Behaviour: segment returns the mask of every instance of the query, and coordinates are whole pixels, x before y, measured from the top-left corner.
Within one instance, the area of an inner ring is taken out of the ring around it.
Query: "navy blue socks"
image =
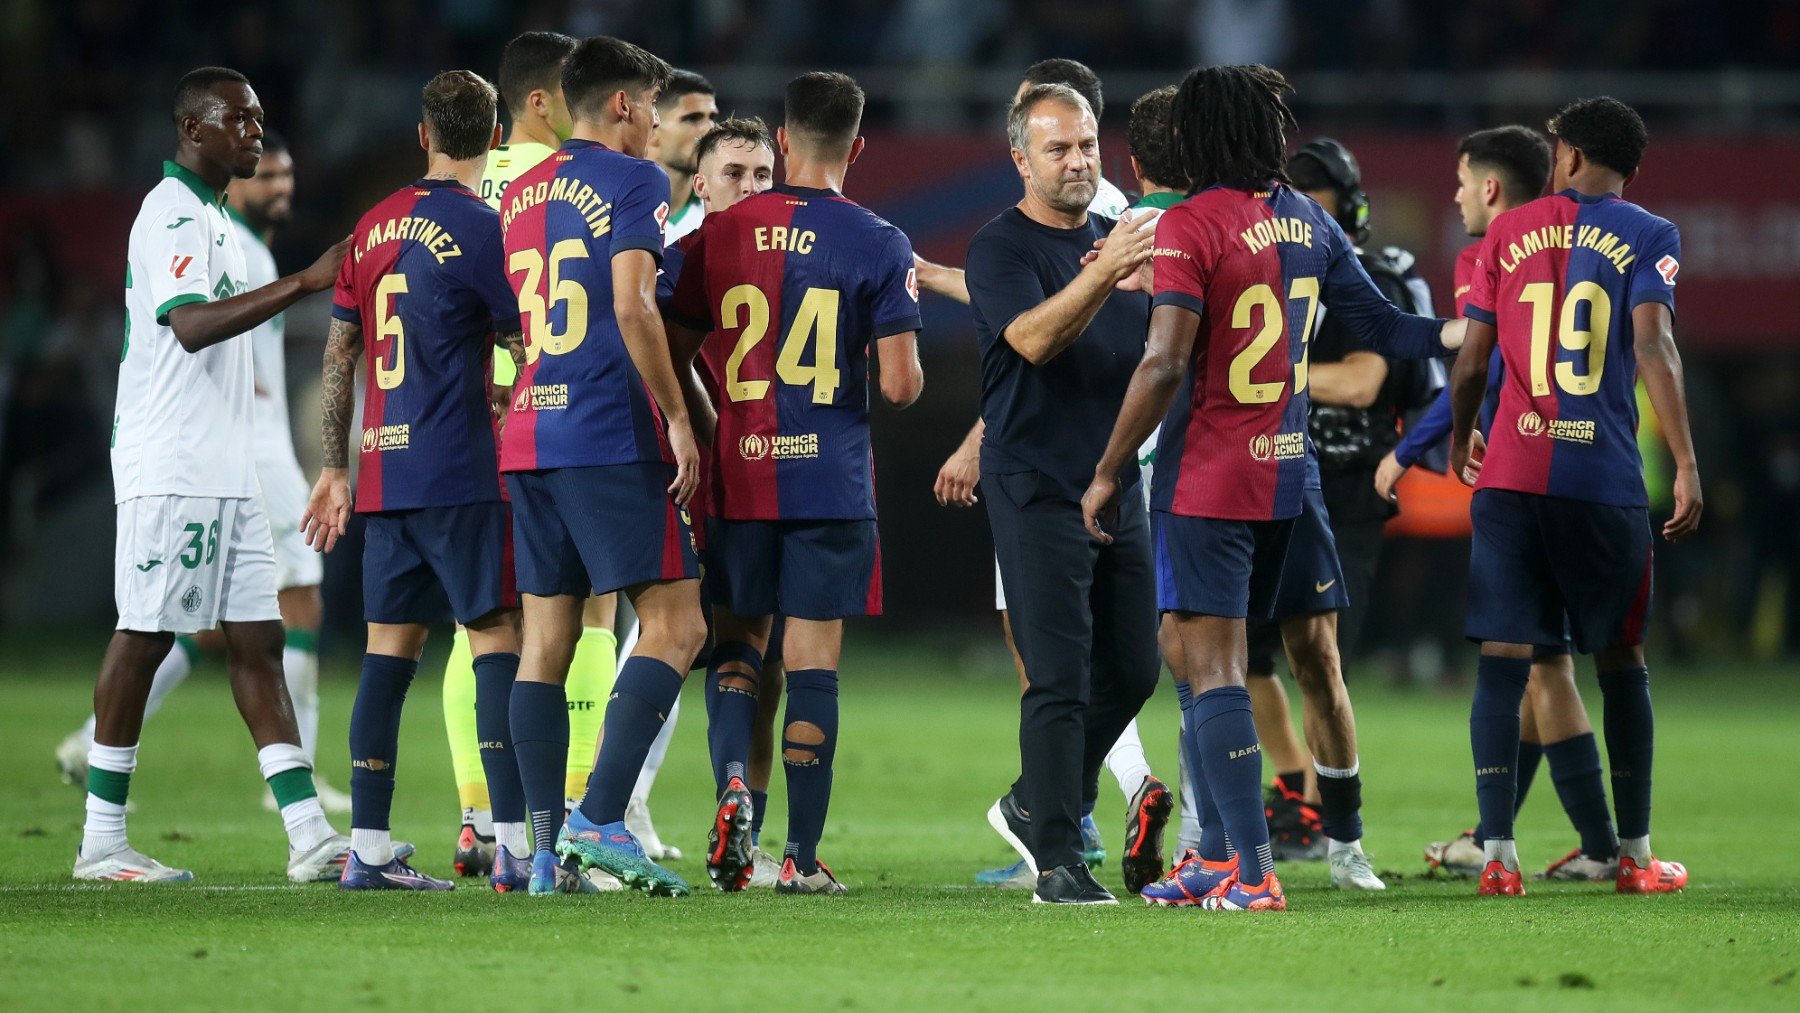
[[[599,754],[580,808],[584,817],[598,826],[621,821],[647,754],[680,694],[683,675],[659,659],[637,654],[626,660],[617,677],[605,713]]]
[[[825,824],[831,794],[833,762],[838,734],[838,672],[819,669],[787,672],[787,696],[782,740],[783,760],[786,776],[789,822],[785,853],[803,876],[817,872],[817,847]]]
[[[768,792],[752,789],[751,793],[753,804],[753,812],[751,833],[752,843],[755,847],[760,845],[760,836],[764,823],[768,800]]]
[[[1524,802],[1545,754],[1547,748],[1537,743],[1522,741],[1518,744],[1517,779],[1517,789],[1514,808],[1515,815],[1522,809]],[[1478,823],[1473,832],[1474,842],[1478,845],[1484,844],[1486,839],[1484,828]],[[1552,773],[1553,779],[1556,774],[1553,767]]]
[[[1618,844],[1607,799],[1595,736],[1591,732],[1542,747],[1549,764],[1551,778],[1564,809],[1580,835],[1582,854],[1594,859],[1608,862],[1616,855]]]
[[[518,680],[511,689],[510,722],[514,748],[533,836],[533,847],[539,851],[552,850],[563,821],[564,786],[570,735],[565,689],[560,685]]]
[[[352,800],[352,828],[388,831],[395,780],[399,727],[406,693],[418,667],[415,660],[371,653],[365,654],[350,723],[349,746],[352,762],[350,785]]]
[[[1603,694],[1604,708],[1603,724],[1609,762],[1618,836],[1628,840],[1647,837],[1650,831],[1652,761],[1654,750],[1654,720],[1646,667],[1599,673],[1598,680]]]
[[[1213,862],[1226,862],[1233,852],[1226,834],[1223,821],[1208,786],[1194,718],[1194,700],[1189,685],[1184,681],[1177,681],[1178,697],[1182,711],[1182,727],[1181,742],[1184,758],[1189,768],[1190,786],[1195,794],[1195,805],[1201,832],[1198,850],[1202,859]]]
[[[715,797],[722,794],[731,777],[746,778],[749,750],[758,708],[757,684],[760,677],[762,657],[751,645],[739,642],[717,644],[712,653],[706,684],[706,706],[709,720],[708,737],[715,781]],[[727,679],[749,681],[749,688],[722,684]],[[731,671],[721,671],[723,665],[737,663]]]
[[[1476,790],[1483,840],[1512,840],[1517,799],[1517,770],[1520,752],[1520,706],[1528,683],[1531,659],[1482,655],[1479,660],[1477,681],[1470,712],[1470,734],[1476,777]]]
[[[1248,888],[1260,887],[1274,869],[1262,796],[1262,755],[1254,724],[1249,693],[1244,686],[1225,686],[1202,693],[1195,699],[1191,710],[1205,779],[1228,835],[1239,854],[1241,882]]]
[[[519,655],[510,653],[489,653],[473,658],[476,686],[476,724],[481,760],[489,795],[493,820],[502,823],[526,823],[526,806],[522,780],[513,742],[510,711],[512,690],[519,663]]]

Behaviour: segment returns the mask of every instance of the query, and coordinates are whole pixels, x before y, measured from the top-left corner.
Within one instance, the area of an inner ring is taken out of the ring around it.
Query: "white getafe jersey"
[[[691,196],[680,212],[670,216],[665,225],[665,246],[672,245],[687,235],[698,229],[704,217],[705,212],[700,199],[696,194]]]
[[[1092,213],[1116,220],[1132,205],[1124,193],[1111,182],[1102,177],[1097,181],[1095,195],[1087,209]]]
[[[283,463],[294,456],[285,374],[285,314],[278,314],[249,332],[254,378],[253,402],[257,460]],[[272,283],[280,277],[273,255],[247,220],[228,207],[228,212],[246,261],[246,284],[253,290]]]
[[[127,334],[120,370],[111,453],[116,502],[147,495],[202,497],[253,497],[259,492],[254,466],[253,367],[251,341],[235,337],[193,354],[183,350],[166,321],[169,311],[184,304],[221,299],[250,290],[248,268],[234,229],[219,199],[196,174],[172,162],[164,162],[164,179],[146,196],[130,232],[126,286]]]

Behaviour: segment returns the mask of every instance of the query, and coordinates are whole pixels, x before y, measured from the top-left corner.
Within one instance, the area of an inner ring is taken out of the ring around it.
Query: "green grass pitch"
[[[131,820],[133,842],[164,861],[196,870],[194,886],[81,888],[68,879],[82,815],[79,793],[55,780],[51,749],[87,708],[101,644],[8,644],[0,670],[0,843],[0,1008],[525,1008],[528,1000],[580,1007],[746,1008],[1233,1009],[1800,1008],[1800,887],[1789,850],[1800,828],[1791,776],[1800,697],[1791,668],[1653,669],[1659,720],[1656,839],[1659,854],[1688,863],[1694,884],[1679,897],[1617,897],[1608,885],[1538,885],[1522,901],[1478,900],[1469,882],[1425,878],[1420,846],[1474,822],[1464,695],[1354,686],[1366,789],[1367,847],[1391,888],[1378,896],[1331,892],[1322,865],[1281,867],[1291,906],[1287,915],[1239,917],[1147,908],[1131,897],[1116,909],[1034,909],[1025,894],[972,887],[972,872],[1011,860],[982,817],[1016,769],[1016,691],[1004,666],[967,673],[954,654],[859,637],[849,646],[835,801],[822,853],[853,892],[840,900],[699,892],[692,898],[496,896],[467,881],[451,895],[339,895],[331,886],[288,886],[278,817],[262,811],[253,754],[215,662],[196,675],[147,728]],[[411,695],[403,732],[394,831],[420,845],[422,868],[446,875],[457,819],[434,666],[428,661]],[[698,886],[710,793],[697,680],[653,801],[660,830],[690,855],[676,867]],[[1541,774],[1520,824],[1521,856],[1537,869],[1573,845],[1546,771]],[[348,781],[344,737],[354,684],[346,669],[325,678],[322,766],[337,785]],[[1163,686],[1142,719],[1153,764],[1172,782],[1177,719],[1172,689]],[[1122,844],[1123,800],[1106,778],[1099,815],[1114,855]],[[778,838],[785,819],[778,775],[768,826]],[[1099,875],[1118,890],[1116,858]]]

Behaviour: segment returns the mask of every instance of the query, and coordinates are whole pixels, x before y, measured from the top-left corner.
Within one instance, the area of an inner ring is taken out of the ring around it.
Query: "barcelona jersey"
[[[486,385],[495,335],[520,330],[518,307],[504,273],[499,216],[468,188],[453,180],[423,179],[401,189],[371,208],[359,221],[336,284],[332,316],[360,326],[367,364],[356,509],[364,512],[458,505],[502,499]]]
[[[1183,387],[1162,426],[1152,490],[1152,509],[1181,515],[1234,520],[1279,520],[1298,516],[1312,464],[1307,432],[1307,345],[1316,331],[1324,305],[1339,315],[1365,345],[1380,353],[1410,355],[1436,345],[1439,321],[1403,313],[1385,299],[1361,265],[1340,227],[1312,200],[1280,184],[1254,191],[1215,185],[1168,209],[1158,222],[1154,253],[1155,307],[1173,304],[1201,317]]]
[[[1648,505],[1637,439],[1636,368],[1632,311],[1650,301],[1672,306],[1680,253],[1679,233],[1672,224],[1614,195],[1591,196],[1567,189],[1496,217],[1478,254],[1464,315],[1495,326],[1505,373],[1477,488],[1495,488],[1632,507]]]
[[[627,349],[614,312],[612,258],[628,251],[645,250],[660,264],[663,253],[662,228],[668,209],[668,178],[654,162],[628,156],[592,141],[576,139],[508,184],[502,195],[501,214],[508,278],[517,296],[527,358],[515,384],[501,451],[501,469],[510,472],[671,460],[661,416]]]
[[[730,520],[872,519],[876,517],[869,429],[868,357],[871,340],[921,330],[913,255],[909,240],[897,228],[834,191],[782,185],[746,199],[726,211],[710,215],[684,245],[685,259],[671,305],[671,317],[709,334],[700,354],[704,369],[717,382],[719,418],[714,447],[714,498],[720,517]]]

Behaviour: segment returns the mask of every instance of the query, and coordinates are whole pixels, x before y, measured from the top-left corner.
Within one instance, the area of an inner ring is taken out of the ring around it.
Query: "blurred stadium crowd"
[[[1021,68],[1044,55],[1077,57],[1107,81],[1108,138],[1116,138],[1129,100],[1196,63],[1269,62],[1298,83],[1302,138],[1341,131],[1374,138],[1440,137],[1513,120],[1541,126],[1544,111],[1572,96],[1612,90],[1642,108],[1653,134],[1645,172],[1655,172],[1663,137],[1701,146],[1723,134],[1734,152],[1800,154],[1800,9],[1791,3],[1642,2],[1483,0],[1454,6],[1415,0],[546,0],[308,0],[221,7],[191,0],[18,0],[0,7],[0,358],[0,630],[54,622],[98,631],[110,617],[111,512],[107,444],[123,318],[119,287],[129,218],[170,145],[166,93],[190,66],[221,62],[246,72],[298,161],[297,220],[275,245],[284,268],[298,267],[350,224],[359,208],[414,171],[418,87],[437,70],[463,66],[492,77],[501,41],[525,27],[627,37],[715,80],[722,110],[771,114],[791,68],[853,71],[870,91],[869,130],[882,136],[850,179],[892,194],[897,171],[928,192],[935,178],[970,178],[942,213],[915,193],[900,210],[860,193],[935,258],[958,263],[968,235],[1016,193],[996,124]],[[1658,555],[1659,648],[1680,652],[1800,654],[1800,323],[1735,335],[1727,313],[1696,335],[1679,320],[1710,511],[1700,540]],[[884,532],[894,558],[937,558],[933,571],[890,573],[888,626],[989,634],[991,579],[982,518],[931,504],[931,477],[977,410],[973,334],[963,310],[929,304],[924,349],[932,439],[886,440],[877,420]],[[1404,527],[1392,530],[1366,645],[1397,671],[1430,679],[1467,661],[1458,634],[1466,540]],[[1773,306],[1800,303],[1800,199],[1777,191],[1758,218],[1757,301]],[[325,312],[321,304],[298,307],[289,322],[293,400],[302,451],[317,441],[317,366]],[[1399,232],[1383,219],[1381,160],[1365,160],[1366,185],[1375,199],[1374,242],[1440,245],[1434,229],[1454,187],[1452,145],[1443,145],[1441,204]],[[1121,142],[1108,140],[1108,175],[1129,184]],[[979,167],[956,162],[964,149],[984,153]],[[1689,231],[1700,225],[1645,200]],[[357,626],[354,603],[331,610]]]

